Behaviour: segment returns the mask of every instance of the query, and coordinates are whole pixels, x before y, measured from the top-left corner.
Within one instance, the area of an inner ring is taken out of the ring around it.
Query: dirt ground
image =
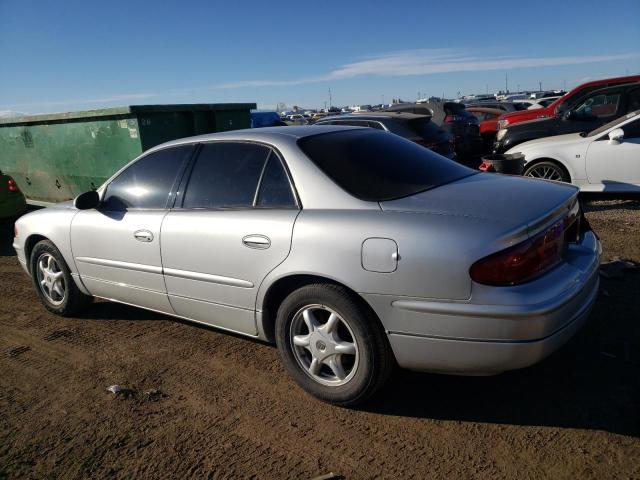
[[[303,393],[287,377],[272,346],[122,305],[99,302],[79,318],[62,319],[47,313],[39,303],[27,276],[21,271],[4,235],[0,264],[0,478],[233,478],[306,479],[333,472],[349,479],[372,478],[406,479],[411,478],[640,478],[640,269],[625,271],[620,278],[603,278],[602,292],[588,325],[563,349],[535,367],[487,378],[452,377],[397,371],[389,385],[374,399],[358,410],[341,409],[318,402]],[[589,220],[603,241],[605,262],[615,256],[640,261],[640,199],[586,201]],[[105,389],[115,383],[127,390],[116,397]]]

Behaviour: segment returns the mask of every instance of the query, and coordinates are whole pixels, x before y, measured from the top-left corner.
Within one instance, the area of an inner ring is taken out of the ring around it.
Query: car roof
[[[329,133],[336,131],[357,129],[365,127],[334,125],[307,125],[305,126],[280,126],[246,129],[229,131],[182,138],[166,142],[151,149],[149,151],[170,146],[192,143],[206,142],[220,140],[251,141],[264,142],[269,143],[276,142],[278,138],[283,139],[295,140],[310,136]]]

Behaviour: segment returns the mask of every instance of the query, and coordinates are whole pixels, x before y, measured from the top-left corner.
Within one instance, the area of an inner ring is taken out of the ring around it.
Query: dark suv
[[[609,87],[592,91],[576,102],[568,109],[560,112],[553,117],[537,119],[509,125],[505,128],[498,130],[493,149],[495,153],[503,153],[514,146],[527,141],[550,136],[591,131],[629,112],[640,109],[640,82]]]
[[[483,149],[483,142],[480,132],[478,119],[472,114],[467,112],[463,104],[454,102],[428,102],[424,103],[410,103],[393,105],[384,111],[394,111],[428,115],[432,116],[432,122],[454,136],[455,150],[460,160],[466,163],[472,163],[475,157],[481,154]]]
[[[374,112],[376,113],[351,114],[327,117],[316,122],[315,125],[342,125],[368,127],[388,131],[413,141],[428,148],[433,151],[451,159],[455,159],[453,136],[432,122],[430,116],[405,113],[383,112]]]

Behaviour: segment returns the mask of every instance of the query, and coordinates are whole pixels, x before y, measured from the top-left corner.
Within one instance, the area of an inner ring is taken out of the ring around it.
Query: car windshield
[[[631,112],[608,123],[603,125],[596,129],[589,132],[585,137],[591,137],[596,136],[610,129],[623,122],[640,114],[640,110],[636,110],[638,111]]]
[[[445,158],[415,143],[392,134],[372,129],[349,129],[306,137],[298,141],[301,150],[328,176],[338,185],[354,197],[367,201],[385,201],[405,197],[472,175],[477,172]]]

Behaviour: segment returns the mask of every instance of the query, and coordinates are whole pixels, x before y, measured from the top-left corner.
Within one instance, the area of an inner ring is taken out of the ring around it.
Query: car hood
[[[563,146],[564,145],[582,141],[585,138],[579,133],[571,133],[569,134],[559,135],[541,138],[525,142],[512,148],[505,153],[513,153],[520,152],[529,147],[539,147],[547,145],[553,145],[555,147]]]
[[[499,118],[508,120],[510,125],[519,123],[525,121],[536,119],[542,116],[549,117],[553,116],[552,110],[548,107],[544,108],[530,110],[525,110],[507,113]]]
[[[576,187],[562,183],[521,177],[486,173],[481,173],[466,177],[460,180],[404,198],[380,203],[383,211],[407,212],[468,217],[501,224],[506,224],[515,229],[527,226],[534,229],[572,206],[578,191]]]

